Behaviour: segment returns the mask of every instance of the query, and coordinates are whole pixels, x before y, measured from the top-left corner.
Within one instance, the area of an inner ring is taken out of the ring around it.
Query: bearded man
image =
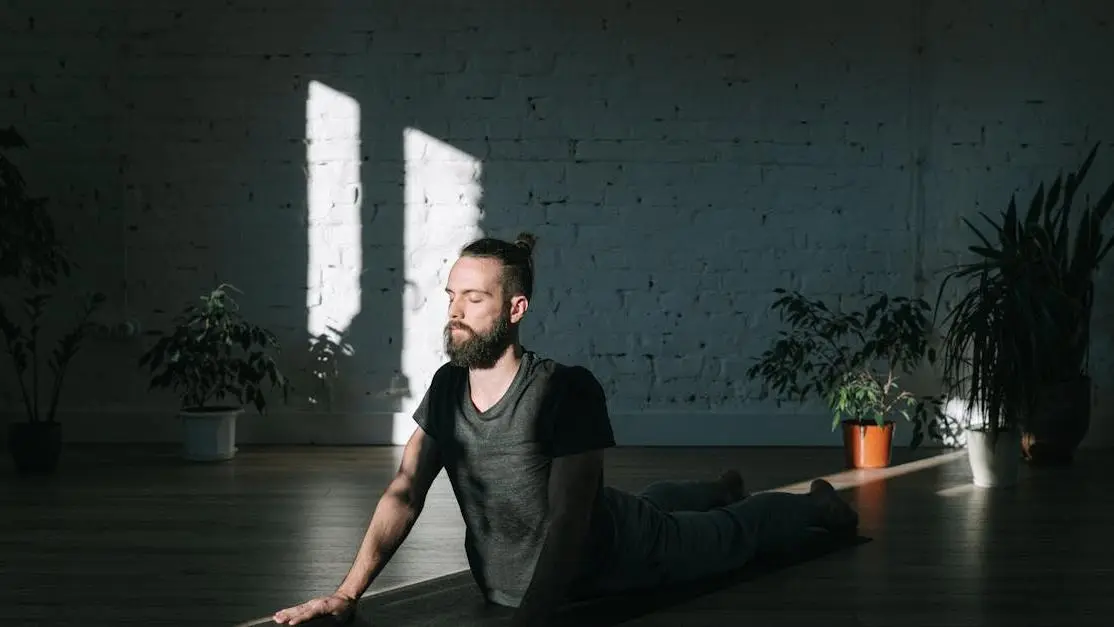
[[[604,484],[604,450],[615,446],[604,390],[592,372],[581,366],[565,365],[526,349],[518,336],[534,290],[533,236],[524,232],[513,242],[486,237],[464,247],[447,281],[448,320],[443,332],[449,361],[438,370],[413,417],[418,426],[405,448],[401,465],[379,501],[351,569],[334,593],[275,613],[275,622],[294,625],[324,614],[350,618],[359,600],[406,538],[421,513],[429,487],[444,468],[466,524],[465,548],[470,570],[482,596],[490,603],[513,608],[513,626],[546,626],[560,604],[572,599],[683,582],[740,568],[761,552],[789,550],[806,540],[816,527],[840,534],[855,534],[859,518],[826,481],[815,480],[808,494],[769,492],[746,496],[740,474],[732,470],[713,480],[658,482],[635,495]]]

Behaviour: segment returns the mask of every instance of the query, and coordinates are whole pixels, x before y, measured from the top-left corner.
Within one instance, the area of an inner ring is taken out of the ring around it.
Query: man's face
[[[494,259],[462,257],[456,263],[450,273],[446,290],[449,300],[449,319],[444,330],[445,349],[449,358],[455,365],[470,368],[491,368],[514,340],[514,331],[526,310],[526,298],[521,295],[506,299],[501,286],[501,263]]]

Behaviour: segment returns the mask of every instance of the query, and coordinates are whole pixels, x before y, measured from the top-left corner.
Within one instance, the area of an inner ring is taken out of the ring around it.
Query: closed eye
[[[466,297],[470,303],[481,303],[491,295],[480,290],[467,290],[460,295]],[[446,290],[446,294],[450,303],[453,301],[455,296],[453,292]]]

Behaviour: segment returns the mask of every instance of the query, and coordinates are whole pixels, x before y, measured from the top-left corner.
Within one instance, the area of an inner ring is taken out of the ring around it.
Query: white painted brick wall
[[[797,287],[819,296],[914,289],[919,237],[930,273],[966,244],[958,217],[1001,208],[1009,191],[1073,165],[1094,140],[1114,141],[1110,65],[1114,5],[1099,0],[1069,4],[936,2],[918,19],[923,2],[867,2],[817,10],[818,3],[693,3],[669,9],[628,2],[247,2],[39,3],[21,0],[0,21],[0,124],[14,123],[35,146],[27,177],[51,198],[83,265],[83,278],[110,294],[109,319],[137,318],[148,329],[218,280],[244,288],[247,311],[283,335],[291,369],[306,370],[307,324],[349,320],[355,354],[344,362],[327,410],[304,397],[322,397],[301,374],[303,393],[289,438],[389,440],[392,429],[375,412],[406,412],[417,401],[438,362],[442,278],[459,245],[480,231],[509,237],[526,228],[539,234],[539,286],[526,336],[529,346],[563,360],[588,364],[605,383],[621,436],[629,442],[806,443],[833,441],[827,420],[756,402],[742,380],[743,370],[774,331],[765,313],[773,287]],[[145,378],[133,367],[139,344],[102,341],[89,345],[66,406],[93,421],[71,429],[74,438],[172,438],[171,422],[130,422],[122,416],[162,416],[170,405],[145,391]],[[307,149],[307,93],[313,81],[353,100],[359,120],[317,109]],[[1096,377],[1111,373],[1110,297],[1100,293]],[[321,186],[307,206],[306,150],[313,152]],[[922,142],[927,158],[921,201],[914,186],[914,155]],[[1108,401],[1101,405],[1093,432],[1114,440]],[[1095,177],[1114,174],[1114,146],[1106,144]],[[429,148],[409,155],[403,141],[408,128]],[[403,380],[410,381],[410,397],[383,393]],[[923,66],[914,61],[919,32],[928,46]],[[306,302],[335,310],[313,319]],[[329,248],[307,251],[311,239]]]

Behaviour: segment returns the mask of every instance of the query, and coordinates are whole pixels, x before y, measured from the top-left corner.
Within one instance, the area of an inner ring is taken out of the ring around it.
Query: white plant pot
[[[179,415],[182,422],[183,447],[182,454],[184,458],[191,461],[208,462],[232,459],[237,452],[236,441],[236,418],[243,413],[243,408],[221,408],[202,411],[192,410],[180,410]]]
[[[1010,487],[1017,483],[1019,473],[1021,453],[1020,442],[1020,432],[1016,429],[999,433],[992,447],[988,432],[967,429],[966,433],[968,454],[973,477],[973,483],[977,486],[983,488]]]

